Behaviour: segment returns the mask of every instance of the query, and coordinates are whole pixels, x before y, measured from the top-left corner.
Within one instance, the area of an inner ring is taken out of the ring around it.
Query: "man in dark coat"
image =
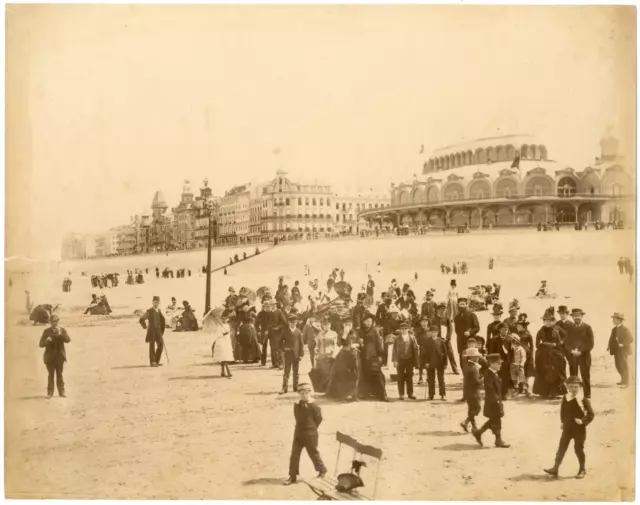
[[[499,334],[497,338],[492,339],[491,344],[487,349],[488,353],[501,355],[501,366],[498,373],[501,380],[502,394],[503,400],[507,398],[508,393],[512,386],[511,372],[510,368],[513,361],[513,354],[510,337],[508,333],[508,325],[502,321],[497,327],[499,332]]]
[[[386,402],[389,402],[385,388],[385,378],[381,371],[382,359],[384,352],[381,336],[373,324],[374,318],[373,314],[367,313],[363,320],[363,326],[360,331],[360,335],[362,342],[362,362],[363,378],[369,394],[373,394],[379,399]]]
[[[376,321],[377,325],[383,327],[386,323],[387,318],[389,317],[389,310],[391,305],[392,299],[385,293],[383,293],[383,303],[379,303],[376,314]]]
[[[591,366],[591,351],[594,346],[594,337],[592,328],[582,320],[585,313],[580,308],[574,308],[571,312],[575,324],[569,331],[565,340],[564,345],[569,360],[570,376],[578,376],[578,371],[582,379],[584,390],[584,396],[589,399],[591,398],[590,370]]]
[[[293,391],[296,392],[298,387],[299,373],[299,363],[304,355],[304,346],[301,331],[296,327],[298,319],[296,315],[289,315],[288,321],[289,325],[283,332],[283,336],[280,345],[284,355],[284,369],[282,389],[280,394],[285,394],[288,390],[289,374],[293,368]]]
[[[446,314],[446,303],[439,303],[436,308],[436,314],[429,323],[438,327],[438,337],[444,340],[446,346],[448,363],[451,364],[452,372],[458,376],[459,372],[452,346],[451,340],[453,329],[453,325],[451,319]]]
[[[139,319],[140,324],[146,331],[146,337],[145,342],[149,343],[149,356],[150,366],[155,367],[161,366],[160,362],[164,345],[163,335],[165,330],[165,319],[160,308],[160,296],[154,296],[152,300],[152,307],[147,310]]]
[[[422,304],[421,309],[421,317],[426,317],[430,320],[428,321],[433,324],[433,320],[436,314],[437,306],[436,302],[433,301],[433,291],[429,289],[426,293],[426,301]]]
[[[485,402],[483,411],[483,415],[488,419],[480,429],[473,432],[474,437],[482,447],[482,434],[489,429],[495,434],[495,446],[499,448],[507,448],[511,446],[504,442],[501,435],[502,429],[502,417],[504,417],[504,410],[502,398],[502,387],[500,378],[498,372],[501,366],[501,358],[499,354],[489,354],[487,358],[489,365],[484,374]]]
[[[362,319],[366,313],[366,309],[364,305],[364,300],[365,296],[364,293],[359,293],[357,299],[356,306],[354,307],[352,316],[353,330],[360,330],[362,323]]]
[[[627,359],[631,352],[633,339],[631,333],[627,327],[623,325],[624,314],[616,312],[611,316],[614,326],[612,330],[607,349],[614,358],[616,368],[621,377],[621,381],[617,384],[626,387],[629,383],[629,373]]]
[[[479,324],[476,314],[468,310],[467,306],[468,302],[467,298],[458,298],[458,307],[459,311],[454,320],[454,324],[457,340],[457,347],[459,354],[461,367],[463,363],[463,353],[466,346],[466,341],[468,337],[475,336],[480,330]]]
[[[569,312],[567,306],[561,305],[558,308],[558,313],[561,319],[556,322],[555,326],[558,330],[562,343],[564,341],[568,334],[570,330],[574,325],[573,321],[568,318]]]
[[[427,369],[427,378],[429,393],[429,400],[433,400],[435,395],[435,379],[437,374],[439,393],[442,400],[446,400],[446,392],[444,378],[444,373],[447,363],[447,354],[445,341],[437,336],[439,327],[431,325],[428,330],[429,337],[426,341],[422,355]]]
[[[461,427],[467,432],[470,424],[473,433],[477,430],[475,418],[481,411],[481,395],[480,395],[482,384],[480,373],[481,368],[478,362],[481,356],[477,348],[469,348],[465,350],[466,363],[463,368],[463,387],[464,395],[468,408],[467,416],[464,421],[460,423]]]
[[[280,342],[282,341],[283,333],[288,326],[288,323],[283,311],[277,308],[273,301],[269,305],[270,309],[267,320],[267,333],[271,348],[271,356],[272,368],[277,368],[282,369],[282,358],[280,346]]]
[[[50,319],[51,326],[45,329],[40,339],[39,346],[45,349],[43,360],[48,372],[47,398],[52,398],[54,391],[54,373],[55,373],[58,392],[60,397],[66,397],[63,376],[63,367],[66,360],[66,356],[65,343],[70,343],[70,338],[66,330],[59,326],[59,315],[53,314]]]

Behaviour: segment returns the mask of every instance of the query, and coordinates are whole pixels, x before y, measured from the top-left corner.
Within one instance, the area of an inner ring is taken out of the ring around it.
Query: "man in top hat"
[[[460,359],[461,367],[463,362],[463,353],[466,346],[466,339],[477,334],[480,328],[476,314],[468,310],[468,302],[467,298],[458,298],[458,312],[454,319],[454,324],[457,340],[457,347]]]
[[[622,386],[627,387],[629,383],[629,374],[627,358],[631,352],[631,347],[633,340],[631,333],[627,327],[623,325],[624,315],[618,312],[614,312],[612,319],[614,326],[612,330],[607,349],[614,358],[616,368],[621,377],[621,381],[617,384]]]
[[[591,398],[590,370],[591,366],[591,351],[594,346],[594,335],[591,326],[583,322],[583,317],[585,314],[580,308],[575,308],[570,312],[575,324],[568,333],[564,343],[566,354],[569,361],[570,376],[578,376],[578,371],[583,381],[584,391],[584,396],[589,399]]]
[[[65,397],[65,386],[63,376],[63,371],[64,363],[67,361],[66,356],[65,343],[70,343],[70,338],[66,330],[58,325],[60,318],[56,313],[50,316],[50,327],[44,330],[39,343],[40,347],[45,349],[43,360],[48,372],[47,398],[52,398],[54,391],[54,373],[55,373],[58,392],[60,397]]]
[[[149,356],[150,366],[155,367],[161,366],[160,362],[164,345],[163,335],[165,330],[165,319],[160,308],[160,296],[154,296],[152,300],[152,307],[147,310],[139,319],[140,324],[146,331],[146,337],[145,342],[149,343]]]
[[[437,304],[433,300],[433,290],[426,290],[425,298],[426,296],[426,301],[422,304],[421,309],[421,317],[427,317],[431,323],[436,314]]]
[[[498,327],[501,323],[501,319],[503,314],[503,309],[501,304],[495,303],[493,306],[492,313],[493,321],[487,326],[487,330],[486,337],[487,338],[486,345],[487,349],[491,348],[493,339],[497,338],[499,335],[499,331]]]
[[[356,306],[353,308],[352,319],[353,327],[355,330],[359,330],[361,326],[364,315],[367,310],[364,305],[365,295],[364,293],[359,293],[357,296]]]
[[[558,312],[560,319],[556,323],[556,327],[560,335],[561,341],[564,342],[564,340],[568,334],[570,329],[575,324],[568,318],[569,312],[567,306],[561,305],[558,308]]]
[[[280,344],[284,357],[284,370],[281,394],[287,393],[288,389],[289,376],[292,368],[293,370],[293,391],[296,392],[298,387],[299,373],[299,363],[304,355],[304,346],[300,330],[296,327],[298,319],[296,315],[289,315],[288,320],[289,326],[284,330]]]
[[[481,446],[483,445],[482,438],[483,433],[489,429],[491,429],[495,436],[495,446],[499,448],[507,448],[511,446],[502,440],[502,417],[504,417],[504,408],[502,398],[502,387],[501,380],[498,374],[502,364],[502,360],[499,354],[489,354],[487,358],[489,365],[484,374],[485,402],[483,411],[483,415],[488,419],[480,429],[473,432],[473,435]]]
[[[448,364],[451,364],[452,372],[458,376],[459,372],[452,346],[451,339],[453,331],[453,324],[450,318],[446,314],[447,305],[443,302],[436,305],[436,314],[430,322],[430,324],[438,327],[438,337],[444,340],[446,347]]]
[[[498,372],[501,380],[502,394],[502,398],[506,399],[509,392],[512,386],[511,371],[511,365],[513,362],[513,357],[512,342],[509,336],[508,326],[505,322],[501,322],[498,326],[499,334],[497,338],[492,339],[491,344],[487,349],[490,354],[498,354],[501,358],[501,366]]]

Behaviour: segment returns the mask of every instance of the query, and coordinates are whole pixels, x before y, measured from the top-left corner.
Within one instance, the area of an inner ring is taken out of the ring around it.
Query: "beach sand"
[[[164,308],[172,297],[189,301],[200,317],[204,309],[205,277],[199,273],[206,260],[206,251],[55,263],[8,262],[6,284],[5,381],[5,489],[8,498],[314,499],[313,493],[303,484],[284,487],[292,438],[294,393],[279,396],[282,372],[253,365],[234,365],[232,380],[220,378],[220,367],[212,365],[209,338],[202,332],[165,334],[170,361],[160,368],[148,368],[145,334],[132,312],[149,308],[152,295],[161,295]],[[276,286],[278,275],[284,275],[290,287],[298,279],[305,297],[310,279],[318,277],[323,285],[333,266],[343,268],[356,293],[371,272],[376,282],[376,300],[392,279],[410,283],[421,302],[427,288],[435,288],[437,301],[445,299],[451,277],[440,274],[440,263],[467,260],[470,274],[456,277],[460,296],[473,284],[502,283],[501,301],[505,307],[515,297],[531,322],[530,331],[535,338],[545,308],[552,304],[583,308],[595,334],[592,371],[594,418],[586,444],[588,476],[576,481],[577,462],[571,446],[557,480],[550,479],[541,471],[552,464],[560,434],[559,401],[518,399],[506,401],[503,434],[511,449],[494,449],[490,432],[485,435],[485,449],[459,427],[467,406],[459,402],[462,377],[446,373],[448,401],[425,402],[423,386],[417,386],[418,402],[398,402],[396,384],[386,381],[391,403],[340,404],[317,396],[325,417],[320,429],[320,452],[332,473],[337,451],[335,432],[339,430],[384,451],[376,497],[382,500],[631,500],[634,496],[634,387],[620,390],[612,357],[606,351],[614,310],[628,314],[627,326],[635,328],[635,283],[617,273],[618,256],[634,257],[634,236],[630,231],[567,231],[555,232],[520,231],[361,239],[279,245],[212,277],[212,301],[220,304],[230,287]],[[44,327],[32,327],[25,312],[24,289],[30,289],[34,303],[61,303],[61,325],[69,331],[65,377],[68,398],[46,399],[46,372],[38,342]],[[95,290],[81,273],[120,272],[121,285],[105,290],[113,310],[111,317],[81,315]],[[192,278],[155,280],[155,267],[192,268]],[[254,247],[214,250],[212,266],[223,266],[235,252],[252,254]],[[126,286],[126,268],[150,268],[144,285]],[[533,299],[543,278],[558,297],[554,300]],[[362,472],[368,492],[372,489],[375,465]],[[308,458],[302,454],[302,478],[315,475]],[[61,293],[62,278],[71,270],[72,293]],[[487,311],[478,313],[483,337],[491,316]],[[301,376],[305,379],[310,363],[304,356]],[[342,460],[340,471],[348,471],[348,455]],[[488,270],[489,256],[495,257],[495,270]],[[304,264],[311,266],[311,277],[304,277]],[[375,271],[380,260],[383,272]]]

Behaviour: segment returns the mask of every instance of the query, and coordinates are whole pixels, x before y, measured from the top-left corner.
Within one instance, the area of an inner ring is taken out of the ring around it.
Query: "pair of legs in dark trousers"
[[[54,373],[55,375],[58,392],[60,396],[65,396],[65,387],[63,377],[63,369],[64,361],[58,360],[47,363],[46,362],[46,366],[48,371],[48,381],[47,392],[48,396],[52,396],[54,392]]]
[[[451,340],[452,339],[445,339],[446,349],[448,360],[451,365],[453,374],[457,374],[459,373],[455,358],[455,356],[452,345]],[[462,367],[462,363],[460,360],[461,365]]]
[[[323,474],[327,471],[318,450],[318,434],[317,430],[310,430],[301,432],[295,431],[294,436],[290,459],[289,470],[289,475],[291,479],[295,480],[299,473],[300,456],[303,448],[307,451],[316,471]]]
[[[480,438],[484,432],[490,429],[495,435],[495,445],[499,447],[507,447],[509,446],[503,442],[501,435],[501,428],[502,426],[501,417],[497,417],[493,418],[490,418],[485,422],[481,428],[474,433],[474,435],[480,442]]]
[[[622,350],[618,350],[614,355],[615,365],[617,370],[621,377],[621,385],[628,385],[629,381],[629,373],[627,360],[627,356],[626,352]]]
[[[591,366],[591,357],[590,353],[584,353],[578,356],[575,356],[569,353],[569,363],[570,375],[575,376],[580,375],[583,383],[583,390],[585,398],[591,398],[590,370]]]
[[[473,432],[477,431],[477,427],[475,419],[481,410],[480,398],[479,397],[475,398],[467,398],[468,412],[467,417],[461,424],[466,431],[470,423]]]
[[[292,369],[293,369],[293,392],[297,391],[298,384],[299,378],[299,359],[291,352],[286,352],[284,355],[284,369],[282,389],[283,392],[287,392],[288,388],[289,376]]]
[[[387,400],[387,396],[385,388],[385,377],[379,369],[379,365],[375,364],[372,366],[364,360],[363,363],[363,377],[366,382],[366,389],[369,394],[374,394],[379,400]]]
[[[151,365],[159,364],[161,359],[164,347],[164,343],[162,338],[156,341],[152,339],[149,343],[149,359]],[[157,343],[157,349],[155,348]]]
[[[315,346],[313,347],[309,346],[308,349],[308,351],[310,359],[311,367],[312,369],[315,368]]]
[[[437,374],[439,394],[443,397],[446,396],[445,384],[444,379],[444,365],[441,365],[437,367],[429,366],[427,369],[427,377],[429,394],[429,398],[432,399],[435,394],[435,380]]]
[[[574,448],[579,464],[579,469],[584,472],[585,468],[585,463],[586,459],[584,451],[584,446],[586,438],[586,428],[582,426],[578,426],[571,429],[563,429],[556,455],[554,469],[557,470],[561,464],[572,439],[574,440]]]
[[[411,358],[408,359],[400,359],[398,362],[397,374],[398,390],[400,398],[404,397],[405,389],[405,384],[408,397],[413,397],[413,372],[414,360]]]

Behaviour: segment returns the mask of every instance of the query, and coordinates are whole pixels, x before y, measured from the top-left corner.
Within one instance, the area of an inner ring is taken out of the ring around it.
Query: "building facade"
[[[354,234],[363,231],[371,230],[372,223],[363,217],[361,213],[368,209],[373,210],[378,209],[382,209],[390,205],[390,200],[389,196],[377,195],[372,194],[368,195],[342,196],[334,195],[335,208],[332,209],[334,222],[333,229],[335,232],[343,234]]]
[[[604,138],[601,142],[601,154],[592,165],[579,170],[552,160],[546,146],[529,135],[508,135],[500,137],[487,138],[438,149],[424,164],[423,170],[426,180],[391,185],[390,206],[381,210],[367,208],[359,214],[374,226],[424,226],[439,227],[468,225],[474,227],[527,226],[550,222],[571,223],[606,222],[632,219],[634,214],[634,188],[632,176],[618,152],[618,141],[612,138]]]
[[[218,225],[219,233],[219,243],[226,244],[240,244],[247,243],[247,238],[249,234],[250,216],[251,184],[247,184],[237,186],[228,191],[220,200]]]

